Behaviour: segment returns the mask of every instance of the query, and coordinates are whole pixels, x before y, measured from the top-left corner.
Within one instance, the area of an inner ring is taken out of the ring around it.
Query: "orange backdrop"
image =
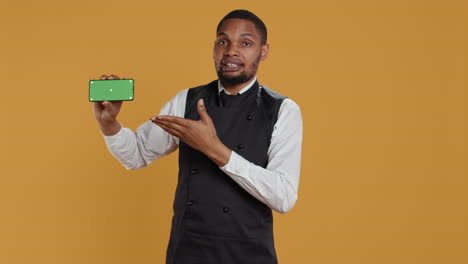
[[[280,263],[359,264],[468,263],[467,168],[468,155],[467,58],[467,2],[454,0],[258,1],[98,1],[23,1],[3,0],[0,9],[1,144],[0,195],[0,263],[94,264],[163,263],[168,240],[177,170],[177,154],[164,158],[141,170],[127,171],[108,153],[92,112],[92,104],[87,101],[88,79],[111,73],[136,79],[136,101],[125,103],[119,121],[133,129],[159,111],[163,104],[182,89],[206,83],[216,78],[212,57],[212,48],[217,23],[230,9],[245,8],[257,13],[269,27],[270,57],[260,66],[259,81],[294,100],[301,106],[304,123],[303,159],[298,202],[286,215],[275,214],[276,245]]]

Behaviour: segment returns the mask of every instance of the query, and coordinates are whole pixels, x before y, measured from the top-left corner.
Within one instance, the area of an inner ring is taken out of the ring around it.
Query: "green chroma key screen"
[[[89,85],[89,101],[129,101],[134,99],[134,79],[123,79],[121,80],[90,80]]]

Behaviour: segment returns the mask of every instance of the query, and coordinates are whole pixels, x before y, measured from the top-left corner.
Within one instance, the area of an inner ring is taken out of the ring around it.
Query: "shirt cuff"
[[[121,126],[120,130],[115,134],[111,136],[107,136],[103,134],[102,134],[104,138],[107,145],[110,146],[114,146],[120,142],[121,142],[124,132],[125,127]]]
[[[244,178],[248,176],[251,163],[241,156],[232,150],[231,153],[228,163],[220,168],[220,169],[226,173],[231,176],[244,177]]]

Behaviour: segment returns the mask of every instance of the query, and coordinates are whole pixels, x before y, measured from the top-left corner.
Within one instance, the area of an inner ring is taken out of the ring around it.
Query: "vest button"
[[[189,206],[193,205],[193,202],[192,201],[188,201],[187,204]]]
[[[247,117],[248,122],[249,121],[253,119],[253,117],[250,113]]]
[[[225,213],[227,213],[231,210],[227,207],[223,207],[223,212]]]
[[[192,169],[191,171],[191,175],[192,173],[193,175],[198,173],[200,171],[197,169]]]
[[[240,144],[236,147],[239,149],[243,149],[244,147],[244,145]]]

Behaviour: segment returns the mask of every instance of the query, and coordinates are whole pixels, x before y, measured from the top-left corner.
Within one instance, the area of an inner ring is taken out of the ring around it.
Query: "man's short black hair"
[[[242,19],[250,21],[254,23],[261,36],[262,45],[267,43],[267,31],[266,27],[264,23],[261,19],[251,12],[247,10],[243,10],[239,9],[240,10],[234,10],[227,14],[219,23],[217,27],[217,32],[219,32],[219,30],[222,24],[225,20],[239,18],[237,19]]]

